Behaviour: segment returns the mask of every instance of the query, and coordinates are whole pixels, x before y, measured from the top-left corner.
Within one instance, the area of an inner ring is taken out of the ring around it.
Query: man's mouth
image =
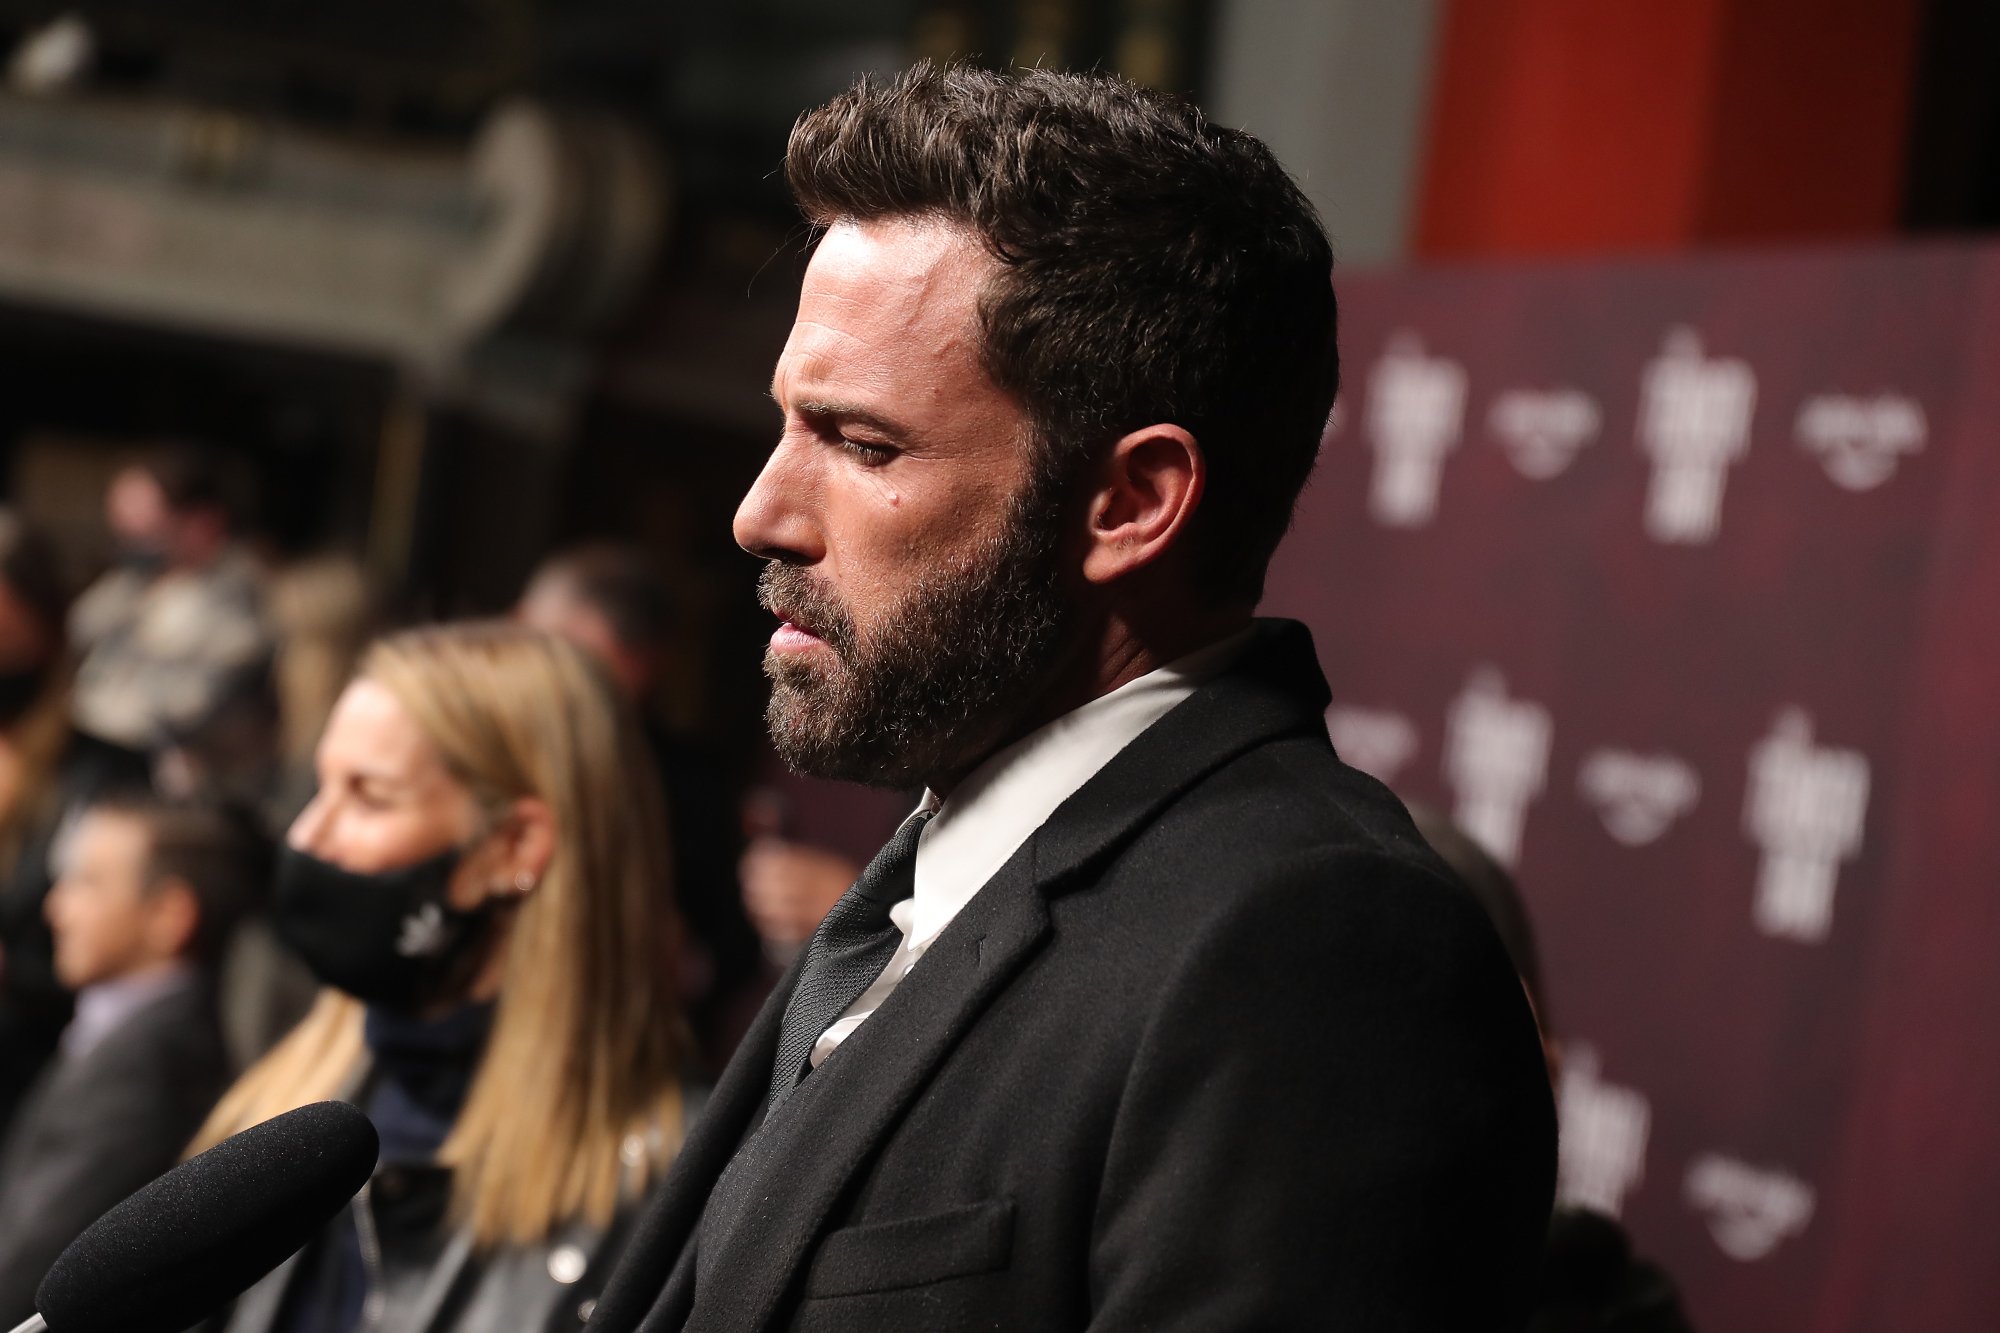
[[[770,646],[772,650],[780,653],[805,651],[813,648],[826,646],[824,639],[794,613],[782,608],[771,608],[782,622],[771,637]]]
[[[840,652],[845,638],[845,625],[835,599],[815,585],[802,571],[772,563],[759,580],[758,599],[761,605],[781,622],[769,641],[773,654],[796,654],[824,648]]]

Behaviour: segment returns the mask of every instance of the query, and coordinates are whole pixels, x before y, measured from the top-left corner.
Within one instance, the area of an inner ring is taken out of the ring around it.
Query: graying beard
[[[841,650],[842,669],[829,673],[767,653],[764,669],[775,685],[765,714],[779,758],[804,775],[905,788],[955,768],[998,737],[1043,689],[1068,617],[1055,583],[1053,524],[1026,502],[1012,506],[1002,535],[974,556],[925,578],[894,612],[860,660]]]

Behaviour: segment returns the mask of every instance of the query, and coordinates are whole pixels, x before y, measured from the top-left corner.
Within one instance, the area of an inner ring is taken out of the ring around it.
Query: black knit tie
[[[772,1074],[770,1105],[774,1107],[811,1072],[809,1057],[820,1036],[876,981],[903,938],[890,918],[890,908],[913,894],[915,858],[919,837],[932,812],[922,810],[908,819],[828,913],[808,943],[797,986],[786,1008]]]

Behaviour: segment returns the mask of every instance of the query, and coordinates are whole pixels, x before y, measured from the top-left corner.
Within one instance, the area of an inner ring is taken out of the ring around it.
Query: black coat
[[[33,1295],[47,1269],[70,1241],[105,1211],[176,1163],[228,1081],[228,1062],[211,992],[199,982],[170,990],[136,1012],[80,1056],[59,1059],[46,1069],[11,1127],[0,1167],[0,1327],[10,1327],[33,1312]]]
[[[1478,908],[1446,879],[1393,795],[1335,758],[1321,718],[1329,696],[1303,626],[1265,621],[1238,663],[1143,734],[1063,804],[961,912],[886,1002],[753,1134],[792,977],[783,981],[746,1039],[597,1307],[592,1330],[1194,1329],[1515,1330],[1525,1320],[1549,1212],[1554,1170],[1554,1115],[1534,1022],[1508,960]],[[733,1174],[704,1223],[704,1205],[727,1165]]]

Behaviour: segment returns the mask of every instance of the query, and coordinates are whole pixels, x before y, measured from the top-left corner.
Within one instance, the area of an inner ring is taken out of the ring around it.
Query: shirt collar
[[[1123,748],[1230,663],[1253,633],[1246,629],[1153,670],[1052,721],[983,761],[945,800],[927,789],[918,810],[935,810],[919,841],[907,931],[910,945],[920,949],[928,945],[986,882],[1053,813]]]
[[[60,1045],[64,1058],[80,1058],[141,1010],[194,982],[193,967],[177,962],[164,967],[92,984],[78,992],[74,1016],[63,1032]]]

